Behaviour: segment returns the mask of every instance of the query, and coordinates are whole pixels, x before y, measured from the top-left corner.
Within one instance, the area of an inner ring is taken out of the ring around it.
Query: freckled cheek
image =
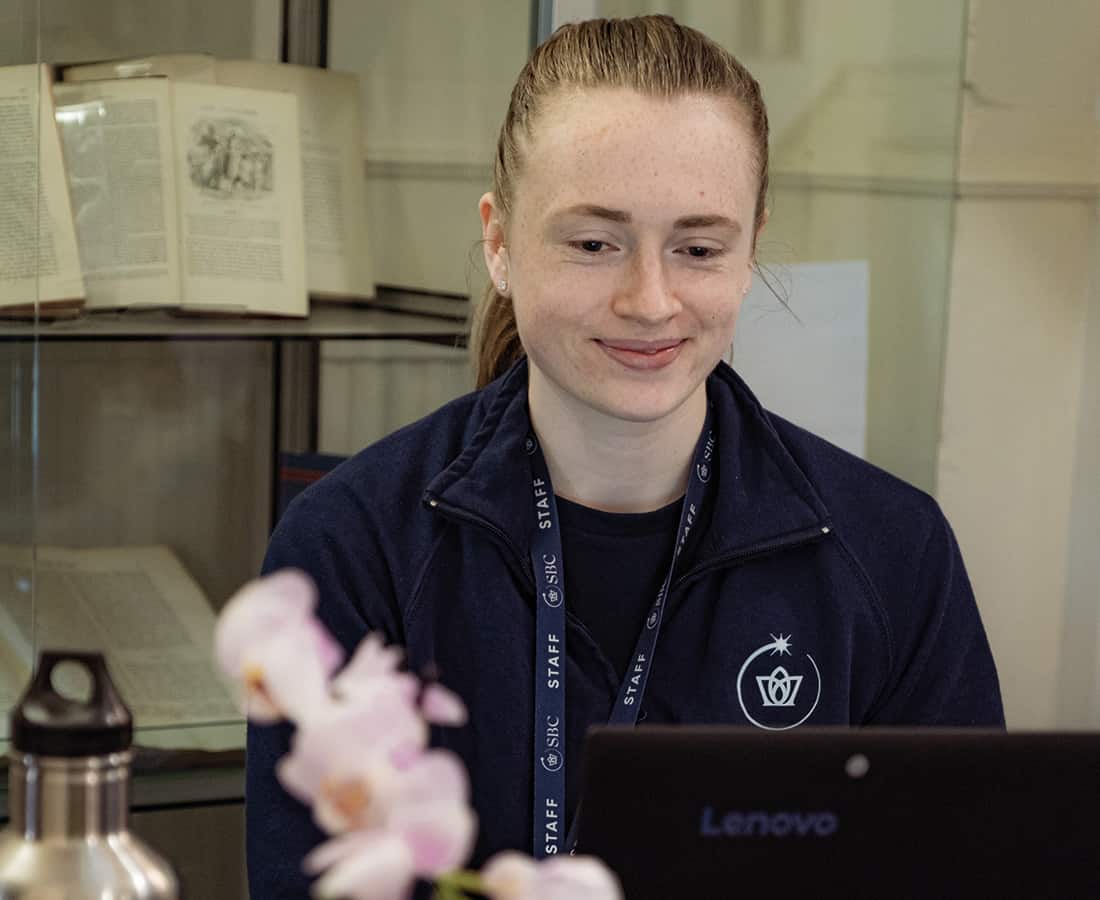
[[[740,300],[732,300],[725,296],[705,305],[702,317],[715,336],[724,340],[732,337],[741,306]]]

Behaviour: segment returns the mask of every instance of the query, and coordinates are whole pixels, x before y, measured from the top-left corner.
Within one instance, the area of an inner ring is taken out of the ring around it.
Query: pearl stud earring
[[[507,280],[501,279],[498,283],[498,288],[501,293],[503,293],[507,290],[508,284]]]

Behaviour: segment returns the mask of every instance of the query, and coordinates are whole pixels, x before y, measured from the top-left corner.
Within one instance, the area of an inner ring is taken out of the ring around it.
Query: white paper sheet
[[[757,275],[749,295],[745,298],[735,332],[733,364],[766,408],[859,456],[865,456],[868,353],[869,267],[866,261],[791,264],[778,272],[789,295],[788,304],[801,322],[788,313]]]

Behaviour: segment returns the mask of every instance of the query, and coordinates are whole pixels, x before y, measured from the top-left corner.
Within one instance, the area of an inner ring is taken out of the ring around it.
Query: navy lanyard
[[[561,537],[557,508],[546,462],[533,432],[528,435],[525,448],[531,460],[534,515],[531,542],[531,557],[536,583],[536,639],[534,673],[534,753],[533,854],[536,859],[572,850],[574,832],[565,828],[565,735],[566,611]],[[637,720],[661,626],[664,608],[678,558],[697,519],[712,472],[716,443],[710,406],[694,454],[694,462],[683,502],[672,562],[643,627],[611,713],[609,723],[633,726]]]

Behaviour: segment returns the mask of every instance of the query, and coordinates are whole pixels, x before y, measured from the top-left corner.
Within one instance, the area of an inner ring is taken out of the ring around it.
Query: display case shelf
[[[392,289],[379,289],[376,300],[362,303],[315,302],[307,319],[221,317],[187,315],[167,309],[133,309],[122,311],[86,312],[75,318],[32,321],[11,321],[0,323],[0,340],[91,341],[116,340],[267,340],[283,338],[312,340],[403,339],[451,343],[465,339],[469,302],[463,298]]]

